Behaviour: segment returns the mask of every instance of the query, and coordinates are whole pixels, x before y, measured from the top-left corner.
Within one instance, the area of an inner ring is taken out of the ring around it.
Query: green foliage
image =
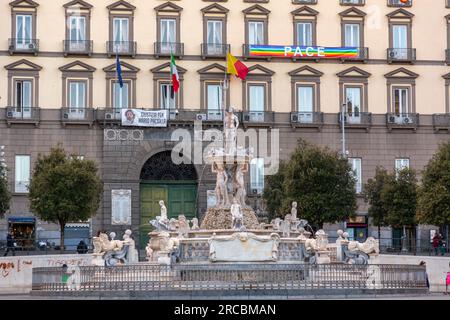
[[[6,177],[6,170],[4,167],[0,165],[0,217],[3,217],[7,210],[9,210],[10,204],[10,198],[11,198],[10,194],[8,190],[8,185]]]
[[[417,206],[417,180],[415,171],[407,168],[403,169],[403,170],[389,174],[386,183],[383,188],[381,194],[381,200],[387,213],[386,220],[385,220],[387,224],[393,227],[412,226],[416,224],[415,217]]]
[[[419,190],[418,207],[418,211],[416,217],[419,223],[440,226],[450,223],[450,141],[441,145],[439,149],[434,155],[425,168],[423,172],[422,181],[422,185]]]
[[[269,221],[278,216],[284,216],[283,212],[281,208],[283,202],[284,194],[283,186],[284,182],[284,177],[285,163],[280,161],[279,170],[275,175],[266,176],[266,178],[264,191],[262,195],[266,205],[269,217]]]
[[[303,140],[299,140],[298,145],[288,162],[284,163],[279,174],[268,179],[264,197],[273,214],[280,216],[289,213],[292,201],[298,201],[298,216],[307,220],[317,228],[322,228],[324,223],[332,223],[343,220],[354,215],[356,208],[356,201],[355,180],[350,164],[336,152],[307,143]]]
[[[377,167],[375,175],[373,178],[369,179],[364,188],[365,192],[364,191],[365,200],[370,206],[368,210],[368,215],[373,219],[373,225],[379,227],[386,226],[386,221],[387,211],[381,198],[381,194],[383,189],[389,178],[388,172],[382,167]]]
[[[80,160],[75,157],[68,157],[63,148],[59,146],[52,149],[49,155],[39,155],[37,162],[34,168],[29,190],[30,208],[32,212],[45,221],[56,223],[60,224],[62,241],[65,223],[73,221],[85,221],[96,213],[99,206],[102,190],[102,183],[97,174],[98,169],[94,161],[88,160]]]

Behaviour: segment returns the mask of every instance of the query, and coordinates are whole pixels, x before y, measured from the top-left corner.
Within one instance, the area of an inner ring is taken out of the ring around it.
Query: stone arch
[[[171,159],[171,150],[165,150],[153,154],[143,165],[139,177],[141,181],[174,181],[178,180],[193,181],[198,181],[198,176],[195,166],[196,165],[183,163],[178,165],[173,163]]]

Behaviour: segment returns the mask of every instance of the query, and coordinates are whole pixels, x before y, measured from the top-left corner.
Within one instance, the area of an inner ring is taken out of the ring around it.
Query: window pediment
[[[130,64],[123,61],[120,62],[122,72],[135,73],[139,72],[140,70],[140,69]],[[116,72],[116,63],[113,64],[104,68],[103,67],[103,71],[107,72]]]
[[[30,0],[17,0],[9,3],[10,6],[16,8],[36,8],[40,5],[34,1]]]
[[[160,12],[180,12],[184,9],[183,8],[175,4],[170,2],[166,2],[166,3],[160,5],[154,8],[155,11]]]
[[[256,4],[242,11],[245,15],[262,15],[267,16],[271,11],[265,8],[258,4]]]
[[[298,76],[296,77],[306,76],[311,77],[309,76],[321,77],[324,73],[320,71],[309,66],[303,66],[299,68],[292,71],[288,73],[291,76]]]
[[[224,75],[225,71],[226,73],[226,68],[219,64],[215,63],[208,66],[197,71],[200,74],[217,74]]]
[[[367,78],[371,76],[371,74],[357,67],[352,67],[335,74],[339,77],[350,77]]]
[[[402,9],[398,9],[386,15],[389,19],[409,19],[411,20],[414,16],[415,15],[406,10],[401,8]]]
[[[340,16],[343,17],[353,17],[364,18],[366,15],[366,13],[359,9],[355,7],[352,7],[348,9],[339,13]]]
[[[25,59],[23,59],[5,66],[5,70],[22,71],[38,71],[42,70],[42,67],[29,61]]]
[[[272,76],[276,73],[275,72],[261,65],[257,64],[258,65],[251,66],[249,69],[249,75],[259,75]]]
[[[124,0],[120,0],[108,6],[107,7],[108,10],[113,11],[133,11],[137,8]]]
[[[67,64],[59,68],[60,71],[65,72],[95,72],[96,70],[96,68],[85,63],[81,61],[74,61],[74,62]]]
[[[64,8],[69,9],[75,8],[86,9],[91,9],[93,6],[90,4],[82,0],[73,0],[75,1],[71,1],[63,5]]]
[[[402,67],[383,75],[387,78],[396,78],[415,79],[419,77],[419,75],[418,74],[411,71],[405,68]]]
[[[214,3],[200,10],[204,13],[202,14],[222,14],[226,15],[229,11],[230,10],[216,3]]]
[[[450,73],[448,73],[442,76],[442,77],[447,80],[450,80]]]
[[[307,6],[303,6],[291,12],[292,15],[295,16],[316,16],[320,13],[319,12]]]
[[[170,73],[170,62],[167,62],[165,63],[150,70],[153,73]],[[183,74],[188,71],[178,65],[177,66],[177,70],[179,74]]]

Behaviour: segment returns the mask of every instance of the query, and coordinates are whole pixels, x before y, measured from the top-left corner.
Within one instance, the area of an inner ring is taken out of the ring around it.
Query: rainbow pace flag
[[[349,58],[357,58],[361,55],[358,47],[328,47],[308,46],[310,47],[302,46],[288,46],[266,45],[250,45],[250,51],[249,49],[250,56],[267,57],[294,58],[305,58],[309,57],[326,59]]]

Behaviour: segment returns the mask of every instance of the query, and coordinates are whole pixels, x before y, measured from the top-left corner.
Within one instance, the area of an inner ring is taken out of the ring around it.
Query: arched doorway
[[[160,214],[159,200],[164,200],[168,211],[168,218],[178,218],[178,215],[184,214],[189,220],[197,216],[197,173],[194,165],[190,164],[173,164],[171,157],[171,150],[158,153],[147,160],[142,169],[140,174],[141,230],[141,247],[146,245],[148,238],[147,234],[151,228],[148,222]]]

